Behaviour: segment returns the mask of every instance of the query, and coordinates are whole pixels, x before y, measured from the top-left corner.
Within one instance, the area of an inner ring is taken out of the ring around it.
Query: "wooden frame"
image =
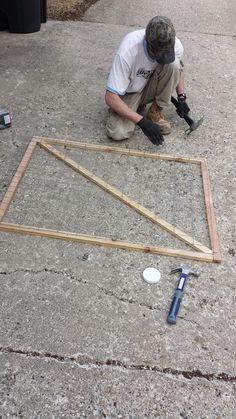
[[[221,257],[211,194],[209,177],[206,163],[203,159],[188,158],[123,148],[98,145],[70,141],[39,137],[33,137],[2,201],[0,205],[0,231],[28,234],[60,239],[76,241],[82,243],[101,245],[112,247],[153,253],[190,259],[194,259],[207,262],[221,262]],[[160,226],[168,232],[194,249],[195,251],[168,248],[138,243],[133,243],[126,241],[113,240],[105,237],[98,237],[54,230],[33,227],[9,223],[4,223],[3,219],[24,174],[37,144],[48,152],[104,190],[111,194],[124,203],[156,224]],[[64,154],[53,147],[53,144],[88,150],[120,154],[131,156],[142,157],[154,159],[165,160],[199,165],[201,169],[209,233],[212,249],[208,248],[185,233],[164,220],[123,193],[68,157]]]

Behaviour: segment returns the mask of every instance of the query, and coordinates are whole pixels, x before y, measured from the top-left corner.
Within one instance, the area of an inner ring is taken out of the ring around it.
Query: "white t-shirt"
[[[107,84],[106,89],[111,92],[122,96],[126,93],[137,92],[141,92],[147,83],[149,78],[159,64],[148,55],[147,49],[147,45],[145,37],[145,29],[141,29],[130,33],[125,36],[121,42],[113,61]],[[180,60],[182,57],[184,49],[180,41],[176,36],[175,43],[175,56]]]

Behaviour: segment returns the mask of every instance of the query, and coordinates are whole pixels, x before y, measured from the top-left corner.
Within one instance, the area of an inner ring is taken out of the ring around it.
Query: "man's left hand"
[[[176,111],[177,111],[178,115],[182,118],[189,113],[190,109],[186,101],[186,95],[184,94],[179,94],[178,97],[178,107]]]

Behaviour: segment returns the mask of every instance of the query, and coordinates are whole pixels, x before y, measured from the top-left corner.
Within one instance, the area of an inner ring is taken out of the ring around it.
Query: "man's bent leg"
[[[106,130],[107,134],[111,139],[119,141],[130,138],[133,133],[135,129],[135,124],[127,118],[120,116],[111,109],[109,109],[109,115],[108,120],[106,126]],[[136,112],[140,104],[142,93],[127,93],[121,98],[130,108]]]
[[[162,108],[170,103],[171,96],[179,81],[180,75],[180,64],[179,59],[172,63],[167,65],[158,66],[155,72],[149,82],[147,86],[144,90],[142,99],[142,103],[152,103],[147,116],[151,121],[159,125],[160,128],[163,135],[170,134],[171,132],[171,127],[169,122],[165,120],[162,112]]]

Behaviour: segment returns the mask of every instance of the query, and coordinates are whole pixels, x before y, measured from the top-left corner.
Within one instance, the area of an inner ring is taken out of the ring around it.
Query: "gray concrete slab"
[[[214,294],[205,302],[204,294],[200,291],[200,284],[190,284],[184,300],[178,325],[174,328],[166,324],[167,303],[171,296],[169,290],[173,289],[174,281],[169,280],[167,289],[164,277],[160,286],[148,286],[142,280],[140,267],[138,276],[136,272],[137,265],[117,284],[117,279],[123,275],[116,268],[116,277],[112,278],[109,268],[107,274],[103,268],[97,276],[95,272],[100,270],[95,257],[90,256],[93,262],[78,263],[78,268],[64,270],[49,268],[38,270],[22,269],[1,275],[2,288],[1,299],[3,325],[2,326],[2,345],[29,349],[32,351],[36,349],[54,353],[72,355],[77,352],[101,361],[108,358],[125,362],[154,366],[158,364],[165,368],[194,370],[196,365],[203,373],[219,375],[223,372],[230,376],[234,366],[234,353],[235,341],[225,328],[226,316],[222,309],[227,302],[228,310],[233,310],[233,298],[227,297],[221,292]],[[116,258],[116,251],[110,253],[110,260],[114,263],[123,263]],[[187,336],[188,340],[183,342],[183,336]],[[124,256],[125,266],[129,263]],[[217,334],[214,328],[217,320]],[[178,351],[178,359],[173,355]],[[195,354],[193,359],[188,355]],[[107,259],[103,254],[103,260]]]
[[[35,354],[31,358],[24,355],[3,353],[0,357],[3,368],[0,379],[3,398],[3,406],[2,413],[6,418],[13,417],[29,417],[46,418],[62,417],[85,418],[100,418],[104,417],[115,418],[158,418],[156,417],[171,419],[194,417],[199,418],[217,417],[226,418],[232,418],[234,391],[231,384],[218,381],[204,380],[197,378],[191,378],[187,379],[180,375],[176,375],[170,371],[163,374],[157,371],[147,371],[132,367],[112,366],[100,366],[92,363],[74,362],[64,359],[51,358],[46,354]]]
[[[185,46],[186,89],[193,116],[205,115],[204,125],[189,137],[184,136],[185,126],[171,107],[167,112],[174,129],[162,147],[157,149],[137,130],[133,138],[117,146],[188,156],[206,158],[209,170],[223,259],[220,265],[188,261],[201,274],[198,280],[189,279],[177,324],[174,328],[166,324],[166,317],[178,276],[170,276],[170,269],[185,261],[180,259],[4,233],[0,235],[1,322],[0,331],[2,417],[44,417],[205,418],[235,418],[235,412],[235,216],[235,91],[236,75],[235,38],[232,2],[213,3],[209,0],[205,3],[195,2],[187,13],[186,1],[176,5],[171,1],[159,3],[160,11],[166,9],[176,21],[179,35]],[[26,35],[1,33],[1,106],[10,109],[13,115],[12,128],[0,132],[1,180],[1,199],[33,135],[76,140],[89,143],[114,145],[105,136],[106,107],[104,103],[104,90],[114,51],[123,35],[147,21],[156,5],[152,2],[112,2],[100,1],[87,12],[83,22],[49,22],[37,33]],[[114,238],[151,242],[169,246],[186,247],[84,180],[44,151],[37,150],[6,217],[7,221],[100,235],[107,234]],[[112,184],[188,232],[208,246],[206,224],[199,173],[194,168],[152,163],[136,159],[128,160],[123,157],[83,153],[67,149],[66,153]],[[147,266],[157,267],[162,273],[161,281],[154,287],[143,282],[142,273]]]
[[[117,0],[114,2],[107,0],[100,0],[89,8],[82,20],[93,22],[102,22],[108,24],[114,24],[130,26],[141,26],[145,27],[150,18],[157,15],[162,15],[170,17],[173,21],[175,26],[178,31],[185,31],[193,33],[213,34],[235,36],[236,32],[235,26],[236,20],[236,6],[234,0],[226,0],[218,2],[211,0],[206,1],[202,0],[197,0],[191,3],[187,0],[182,0],[177,2],[174,0],[164,1],[166,0],[148,0],[144,1],[136,0],[131,0],[128,2],[125,0]]]
[[[145,218],[126,205],[86,179],[45,151],[38,147],[31,161],[26,174],[15,196],[12,204],[6,216],[5,221],[23,224],[31,225],[33,220],[34,226],[101,236],[111,237],[115,239],[142,242],[155,245],[158,241],[160,246],[190,249],[185,244]],[[150,159],[119,156],[103,153],[70,151],[62,149],[65,156],[69,156],[76,162],[85,167],[118,189],[120,193],[124,193],[153,212],[161,215],[165,220],[187,232],[197,240],[204,242],[206,246],[210,246],[200,172],[200,167],[195,165],[189,165],[163,161],[154,161]],[[158,179],[153,185],[150,192],[150,180],[155,170],[160,172]],[[123,174],[129,166],[129,181],[125,183]],[[165,185],[168,181],[170,190],[167,195]],[[186,215],[185,219],[180,215],[184,211]],[[65,204],[61,207],[59,197]],[[38,212],[39,206],[45,210]],[[97,205],[97,211],[94,211],[94,205]],[[193,199],[186,200],[186,195]],[[34,194],[29,193],[33,188]]]

